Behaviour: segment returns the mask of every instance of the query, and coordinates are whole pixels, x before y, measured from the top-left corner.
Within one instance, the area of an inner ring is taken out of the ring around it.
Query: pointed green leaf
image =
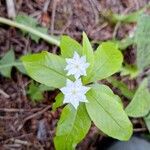
[[[39,89],[38,84],[36,84],[33,82],[31,82],[30,86],[29,84],[29,88],[27,92],[27,93],[31,99],[33,101],[37,101],[37,102],[43,99],[43,95],[41,91]]]
[[[148,89],[148,79],[144,79],[137,90],[130,104],[127,106],[126,111],[129,116],[134,117],[142,117],[146,115],[147,115],[150,110],[150,93]]]
[[[144,14],[140,16],[138,20],[136,32],[135,37],[135,42],[137,46],[137,65],[139,70],[141,71],[149,66],[150,66],[150,32],[149,34],[150,28],[150,16]]]
[[[60,93],[56,96],[55,101],[55,103],[53,103],[52,110],[54,111],[63,104],[64,96],[62,93]]]
[[[20,60],[15,60],[15,55],[13,50],[10,50],[10,51],[6,53],[2,59],[0,61],[0,73],[4,76],[10,78],[11,76],[11,71],[13,67],[16,67],[21,73],[26,74],[25,70],[23,66],[22,62],[18,61]]]
[[[76,41],[68,36],[62,36],[61,39],[60,47],[61,49],[61,55],[66,58],[72,57],[75,51],[80,55],[82,55],[82,46]]]
[[[128,98],[130,101],[133,97],[135,92],[134,90],[129,90],[128,86],[124,83],[123,82],[116,79],[112,77],[110,77],[106,80],[109,82],[114,86],[112,87],[118,88],[124,96]]]
[[[117,72],[121,67],[123,59],[121,52],[118,50],[117,45],[111,42],[104,42],[98,47],[94,55],[95,55],[94,60],[95,58],[94,68],[93,66],[93,71],[90,76],[87,76],[86,79],[86,83],[87,83],[103,79],[108,77]]]
[[[139,72],[139,71],[135,65],[127,65],[127,64],[121,68],[121,76],[128,76],[132,79],[138,76]]]
[[[41,101],[44,97],[43,96],[43,92],[46,91],[50,91],[54,89],[45,85],[41,84],[40,85],[33,82],[32,81],[30,85],[29,86],[29,90],[28,88],[27,93],[33,102],[37,102]]]
[[[51,91],[55,90],[55,88],[41,84],[39,86],[39,90],[42,92],[47,91]]]
[[[85,56],[86,56],[87,61],[90,65],[87,70],[87,71],[88,76],[91,72],[93,68],[94,62],[94,56],[93,49],[89,40],[86,34],[83,32],[83,48],[82,55]]]
[[[36,81],[51,87],[58,88],[62,87],[65,85],[67,77],[66,78],[66,73],[64,70],[66,64],[64,58],[62,58],[59,56],[55,55],[51,53],[45,52],[41,52],[43,53],[29,55],[25,56],[24,55],[21,59],[26,70],[29,76],[33,78]]]
[[[10,78],[11,76],[11,70],[13,66],[14,65],[10,65],[10,64],[14,64],[15,62],[15,57],[14,52],[15,51],[12,50],[8,51],[0,61],[0,69],[1,67],[0,72],[3,76],[8,77]]]
[[[54,140],[54,142],[56,150],[71,150],[75,149],[76,145],[84,138],[89,130],[90,126],[91,126],[91,122],[86,110],[84,104],[80,104],[77,111],[76,111],[72,105],[68,105],[64,108],[60,119],[58,123],[56,134],[56,136]]]
[[[20,60],[16,60],[16,64],[13,65],[23,74],[27,75],[26,71],[21,61]]]
[[[89,102],[90,103],[86,103],[86,107],[89,115],[91,119],[97,127],[101,130],[106,134],[114,138],[121,140],[127,140],[131,137],[132,133],[132,125],[125,112],[123,109],[122,105],[117,101],[116,95],[113,94],[113,93],[107,86],[103,85],[96,85],[92,87],[92,88],[87,94],[87,98]]]

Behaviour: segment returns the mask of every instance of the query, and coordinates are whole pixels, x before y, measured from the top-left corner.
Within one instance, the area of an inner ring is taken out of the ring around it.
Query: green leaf
[[[55,100],[55,103],[53,103],[52,108],[53,112],[54,111],[63,104],[64,96],[62,93],[60,93],[56,96]]]
[[[82,55],[85,56],[86,56],[87,61],[90,65],[87,70],[87,71],[88,76],[91,72],[93,68],[94,62],[94,56],[93,49],[89,40],[86,34],[83,32],[83,48]]]
[[[33,102],[40,102],[43,98],[43,92],[45,91],[49,91],[53,90],[53,88],[46,86],[42,84],[40,84],[40,85],[33,82],[31,82],[30,86],[29,84],[29,88],[27,92],[27,93],[30,97]]]
[[[41,92],[48,91],[52,91],[56,89],[52,87],[51,87],[41,84],[40,83],[39,88]]]
[[[38,54],[34,54],[25,56],[24,55],[21,59],[26,70],[29,76],[33,78],[36,81],[48,86],[56,88],[60,88],[64,86],[66,83],[66,78],[67,80],[66,73],[64,70],[66,64],[64,58],[61,58],[61,57],[45,51],[43,52]]]
[[[0,73],[4,76],[10,78],[11,76],[11,72],[13,67],[16,67],[21,73],[26,74],[26,72],[24,68],[22,63],[18,60],[15,60],[15,55],[13,50],[10,50],[10,51],[6,53],[2,59],[0,61]]]
[[[91,122],[86,110],[84,104],[80,104],[77,110],[76,111],[72,105],[67,105],[63,110],[60,120],[59,120],[56,132],[56,136],[54,140],[54,142],[56,150],[71,150],[75,149],[76,145],[84,138],[89,130],[90,126],[91,126]]]
[[[27,25],[31,27],[33,27],[37,25],[37,20],[31,17],[26,15],[27,14],[20,14],[16,16],[16,19],[15,17],[16,22],[21,23],[25,25]]]
[[[29,84],[29,88],[27,92],[27,93],[30,97],[33,102],[37,102],[42,100],[43,98],[43,94],[39,89],[38,84],[34,84],[34,82],[31,82],[30,86]]]
[[[41,27],[39,25],[38,21],[35,19],[31,17],[24,14],[21,14],[16,17],[16,22],[19,23],[26,25],[35,29],[38,31],[41,31],[39,32],[43,33],[47,34],[47,28]],[[40,38],[37,36],[33,34],[23,31],[21,31],[25,34],[28,34],[31,38],[33,40],[38,43]]]
[[[127,37],[125,38],[120,41],[120,40],[116,41],[120,50],[124,51],[124,50],[126,50],[129,46],[133,45],[135,41],[134,41],[134,35],[133,35],[133,37]],[[133,33],[134,34],[134,33]]]
[[[129,116],[134,117],[142,117],[146,115],[147,115],[150,110],[150,93],[148,89],[148,79],[144,79],[137,90],[130,104],[127,106],[126,111]]]
[[[132,65],[129,65],[127,64],[121,68],[121,76],[125,76],[129,75],[131,79],[132,79],[138,76],[139,72],[136,66]]]
[[[5,67],[2,66],[7,66],[9,64],[13,64],[15,61],[15,57],[14,52],[15,51],[11,50],[7,52],[0,61],[0,67],[2,67],[1,70],[0,68],[0,73],[4,76],[10,78],[11,76],[11,71],[13,66],[9,65],[11,66]]]
[[[107,81],[111,83],[114,87],[119,89],[123,95],[129,99],[132,99],[134,95],[135,91],[133,90],[129,90],[126,84],[112,77],[108,78]]]
[[[23,74],[27,75],[27,73],[21,61],[20,60],[16,60],[16,64],[13,65]]]
[[[103,79],[108,77],[120,70],[122,64],[123,58],[121,52],[118,50],[117,45],[111,42],[104,42],[98,47],[94,55],[95,55],[94,60],[95,58],[94,68],[93,66],[93,71],[90,76],[88,76],[85,78],[87,83]]]
[[[87,98],[89,102],[90,103],[86,103],[86,107],[89,115],[91,119],[97,127],[101,130],[106,134],[114,138],[121,140],[127,140],[131,137],[132,133],[132,125],[125,112],[123,109],[122,105],[117,101],[116,97],[113,93],[107,86],[103,85],[96,85],[92,87],[92,88],[87,94]]]
[[[144,117],[144,120],[149,131],[150,133],[150,114],[147,115],[149,116]]]
[[[121,14],[112,14],[111,17],[113,18],[111,18],[113,22],[117,23],[118,22],[128,23],[132,23],[137,22],[137,21],[139,17],[144,11],[144,9],[143,9],[136,11],[125,15]]]
[[[78,42],[71,38],[67,36],[62,36],[61,39],[60,47],[61,49],[61,55],[66,58],[72,57],[75,51],[80,55],[82,55],[82,47]]]
[[[139,70],[143,70],[144,69],[150,65],[150,31],[149,33],[150,29],[150,16],[148,15],[141,15],[141,16],[138,21],[137,26],[137,28],[135,36],[135,42],[137,46],[137,65]]]

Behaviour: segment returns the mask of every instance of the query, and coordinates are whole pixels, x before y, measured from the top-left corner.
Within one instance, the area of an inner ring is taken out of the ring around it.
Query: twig
[[[135,132],[144,132],[148,130],[145,128],[137,128],[132,130]]]
[[[53,0],[53,7],[52,11],[51,24],[51,35],[53,35],[54,27],[55,20],[56,8],[58,0]]]
[[[32,144],[26,141],[15,139],[11,139],[9,140],[15,143],[20,144],[27,146],[31,146]]]
[[[31,27],[18,23],[14,21],[12,21],[8,19],[1,17],[0,18],[0,23],[6,24],[20,29],[31,33],[41,38],[51,44],[53,44],[57,46],[60,46],[60,41],[53,37],[47,34],[43,34],[42,32],[38,31]]]
[[[115,26],[114,31],[112,37],[113,35],[113,39],[115,39],[119,28],[121,23],[119,21]]]
[[[44,113],[46,111],[52,107],[50,105],[46,107],[42,110],[38,112],[33,114],[34,115],[31,115],[24,119],[24,123],[25,122],[40,115]]]
[[[99,11],[101,11],[101,6],[100,6],[98,1],[96,0],[90,0],[93,4],[94,6],[95,4],[95,8]]]
[[[23,126],[26,122],[27,121],[40,115],[47,111],[47,110],[51,108],[50,104],[49,106],[46,107],[42,110],[29,116],[24,119],[22,125],[19,126],[17,130],[20,131],[18,130],[22,129]]]
[[[10,98],[10,96],[1,89],[0,90],[0,94],[4,96],[6,98]]]
[[[11,108],[0,108],[0,112],[1,111],[9,113],[23,112],[30,112],[28,111],[35,112],[41,110],[40,108],[30,109],[17,109],[13,108],[15,109]]]
[[[11,149],[12,150],[17,149],[21,147],[21,144],[5,144],[2,146],[6,149]]]
[[[49,5],[51,0],[47,0],[44,5],[43,10],[43,12],[47,12],[48,8]]]
[[[96,29],[92,31],[91,30],[91,35],[93,35],[98,32],[102,30],[106,27],[108,26],[108,22],[105,22]]]
[[[95,23],[97,24],[99,21],[99,16],[97,8],[96,9],[95,5],[92,0],[88,0],[91,5],[93,12],[95,16]]]
[[[27,137],[33,136],[33,133],[27,133],[29,134],[25,134],[11,138],[9,138],[1,142],[0,143],[0,144],[4,143],[8,143],[8,142],[13,140],[16,139],[21,139]]]
[[[23,109],[13,109],[9,108],[11,109],[7,108],[0,108],[0,111],[11,113],[14,112],[25,112],[25,110]]]
[[[7,9],[8,17],[11,18],[15,18],[16,17],[16,13],[15,9],[14,0],[6,0]]]
[[[11,120],[15,117],[6,117],[8,116],[1,117],[0,115],[0,120]]]

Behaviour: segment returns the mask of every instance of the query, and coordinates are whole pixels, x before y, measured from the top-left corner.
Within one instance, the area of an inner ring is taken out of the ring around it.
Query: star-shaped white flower
[[[78,79],[74,82],[67,79],[67,85],[64,87],[60,89],[64,95],[64,99],[63,103],[71,103],[75,108],[76,110],[79,104],[79,102],[88,102],[85,95],[86,93],[90,88],[90,87],[83,86],[81,80],[82,79]]]
[[[66,70],[68,71],[67,75],[69,76],[70,75],[74,75],[77,80],[80,76],[84,75],[85,77],[86,75],[86,70],[89,66],[89,63],[86,62],[86,57],[84,56],[80,57],[78,53],[76,52],[74,52],[74,54],[73,58],[68,58],[66,59],[67,65],[65,69]]]

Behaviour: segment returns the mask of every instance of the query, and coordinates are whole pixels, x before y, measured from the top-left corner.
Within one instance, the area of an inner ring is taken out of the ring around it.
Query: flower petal
[[[75,50],[74,54],[73,59],[76,60],[80,59],[80,56],[79,55]]]
[[[74,107],[76,110],[79,105],[79,101],[75,100],[73,101],[71,101],[71,103]]]

